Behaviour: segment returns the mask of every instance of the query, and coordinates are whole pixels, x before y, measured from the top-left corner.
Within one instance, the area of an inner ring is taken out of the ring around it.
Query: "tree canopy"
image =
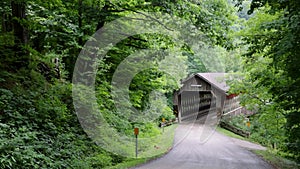
[[[245,68],[244,80],[241,86],[240,82],[234,83],[233,88],[243,93],[244,100],[244,104],[257,109],[260,113],[261,123],[265,124],[268,123],[270,124],[264,135],[269,135],[268,140],[280,144],[281,148],[290,151],[299,159],[300,136],[299,134],[300,130],[299,126],[300,122],[299,103],[299,53],[300,18],[299,11],[299,3],[295,0],[288,1],[266,0],[253,0],[251,4],[248,14],[254,13],[253,17],[249,19],[246,23],[245,29],[238,34],[242,37],[242,41],[249,47],[244,56]],[[239,0],[238,2],[242,3],[244,2]]]
[[[81,51],[94,52],[85,48],[86,41],[93,41],[92,37],[95,32],[116,20],[136,13],[141,16],[136,20],[142,20],[149,25],[153,22],[161,25],[160,33],[147,33],[130,36],[120,41],[108,51],[103,59],[99,61],[95,82],[95,94],[99,110],[110,126],[120,133],[131,137],[133,127],[140,125],[143,137],[151,137],[162,134],[157,128],[159,121],[162,117],[168,120],[174,118],[172,110],[172,92],[179,87],[179,79],[172,79],[166,72],[171,72],[183,78],[190,73],[201,71],[210,71],[197,58],[200,54],[192,49],[188,44],[177,45],[173,37],[162,33],[169,29],[166,25],[172,18],[161,18],[157,19],[149,17],[149,13],[164,14],[177,17],[185,20],[195,27],[195,33],[204,37],[198,41],[204,46],[198,45],[199,51],[207,56],[211,53],[217,57],[220,52],[224,57],[229,55],[229,49],[233,49],[231,33],[231,26],[237,18],[234,13],[234,8],[224,0],[203,1],[199,2],[182,0],[171,1],[143,0],[132,0],[128,1],[114,0],[52,0],[48,1],[34,0],[2,0],[0,4],[0,50],[2,60],[0,64],[0,90],[1,94],[0,101],[0,154],[1,168],[101,168],[119,163],[125,160],[125,157],[115,154],[97,145],[83,130],[74,108],[72,94],[72,80],[75,63]],[[129,90],[130,102],[135,109],[146,112],[156,112],[157,116],[151,122],[144,121],[140,124],[131,121],[129,117],[116,109],[112,93],[114,74],[117,70],[120,74],[141,69],[150,63],[151,68],[139,72],[135,75],[130,83]],[[141,51],[138,56],[132,57],[133,60],[141,59],[149,62],[140,62],[136,64],[129,60],[126,69],[117,69],[134,54]],[[159,91],[167,96],[167,100],[155,99],[157,95],[153,91]],[[127,25],[133,29],[135,25]],[[190,32],[184,32],[187,36]],[[181,64],[187,62],[191,64]]]
[[[101,168],[114,165],[129,160],[123,156],[97,145],[95,140],[82,128],[76,108],[88,113],[84,106],[76,107],[74,96],[74,77],[78,56],[90,54],[103,57],[94,60],[98,67],[96,72],[87,72],[94,68],[89,57],[82,57],[87,62],[79,66],[88,71],[79,75],[86,78],[95,75],[95,81],[81,81],[83,91],[75,96],[88,96],[95,95],[97,111],[89,117],[100,117],[105,119],[112,132],[97,130],[106,134],[122,133],[122,135],[132,137],[132,129],[137,126],[141,128],[142,138],[161,136],[161,132],[157,127],[162,118],[169,120],[174,118],[172,100],[173,91],[180,87],[180,79],[197,72],[240,72],[244,78],[232,83],[232,92],[240,92],[245,106],[259,111],[258,120],[265,132],[257,130],[257,137],[264,141],[273,140],[284,151],[299,159],[300,146],[299,107],[300,82],[299,73],[299,3],[295,0],[286,1],[274,0],[253,0],[252,2],[219,0],[196,1],[192,0],[71,0],[1,0],[0,5],[0,52],[1,56],[0,75],[0,168]],[[98,30],[103,38],[110,25],[113,30],[125,30],[134,31],[138,28],[153,27],[155,31],[135,34],[129,36],[117,31],[102,39],[95,39]],[[128,85],[128,90],[117,90],[122,80],[127,82],[132,72],[136,72]],[[132,120],[131,113],[135,110],[140,111],[146,115],[137,121]],[[105,43],[117,39],[121,40],[104,48],[86,44]],[[120,146],[116,144],[114,148],[121,147],[124,152],[131,146],[124,143]],[[95,82],[94,94],[87,88],[91,82]],[[129,100],[124,97],[119,97],[118,92],[128,92]],[[175,39],[191,36],[196,38],[179,41]],[[239,12],[234,8],[234,4],[245,8]],[[118,109],[115,101],[119,101],[124,109]],[[245,11],[248,6],[250,15],[246,15]],[[104,143],[116,143],[111,139]],[[82,104],[89,103],[87,98]],[[113,23],[119,20],[121,25]],[[176,28],[187,31],[172,30]],[[170,78],[174,75],[179,78]]]

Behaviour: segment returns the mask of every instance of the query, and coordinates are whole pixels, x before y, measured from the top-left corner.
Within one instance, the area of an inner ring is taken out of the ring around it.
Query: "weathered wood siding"
[[[235,108],[239,107],[239,98],[231,97],[227,95],[225,90],[229,89],[221,85],[212,79],[216,77],[215,73],[211,75],[205,76],[199,75],[195,75],[186,79],[186,80],[182,81],[183,85],[178,92],[174,92],[174,102],[179,120],[182,120],[191,118],[195,118],[194,116],[198,115],[205,110],[214,110],[216,116],[219,118],[223,115],[224,111],[227,112]]]
[[[183,85],[180,91],[210,91],[211,89],[211,85],[207,82],[202,79],[198,78],[200,77],[195,76],[183,82]],[[192,85],[201,85],[201,87],[196,87]]]

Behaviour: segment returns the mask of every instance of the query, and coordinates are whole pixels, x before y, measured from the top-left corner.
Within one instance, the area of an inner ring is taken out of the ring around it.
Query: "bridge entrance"
[[[230,97],[227,92],[229,88],[226,84],[225,73],[199,73],[191,76],[181,81],[182,86],[179,90],[174,93],[174,104],[175,112],[179,112],[177,114],[179,122],[194,120],[209,113],[210,117],[214,119],[219,118],[223,115],[224,111],[224,107],[226,103],[232,104],[230,100],[234,99]]]
[[[216,107],[216,99],[211,92],[212,91],[184,91],[178,95],[178,105],[179,111],[180,113],[178,119],[179,118],[181,122],[187,121],[191,121],[195,120],[200,117],[204,116],[208,114],[209,110],[212,110],[212,108]]]

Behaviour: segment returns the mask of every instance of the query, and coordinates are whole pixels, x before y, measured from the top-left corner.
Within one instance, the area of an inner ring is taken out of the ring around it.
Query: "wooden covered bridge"
[[[196,119],[201,116],[207,115],[209,113],[213,113],[218,119],[223,115],[243,109],[239,104],[238,95],[232,94],[228,94],[229,87],[226,84],[226,79],[229,78],[229,75],[225,73],[197,73],[181,81],[182,86],[179,90],[174,93],[174,107],[175,113],[178,118],[179,122],[189,121]]]

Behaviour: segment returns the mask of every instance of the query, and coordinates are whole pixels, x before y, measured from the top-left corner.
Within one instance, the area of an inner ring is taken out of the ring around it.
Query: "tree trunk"
[[[5,33],[7,32],[6,19],[6,14],[2,14],[2,22],[1,20],[2,26],[2,32]]]
[[[28,33],[26,29],[22,23],[26,17],[26,12],[25,14],[26,6],[25,2],[12,1],[11,3],[12,15],[12,22],[14,37],[14,48],[16,60],[17,63],[13,66],[16,66],[16,68],[19,68],[27,66],[29,61],[28,60],[28,52],[23,48],[28,42]]]
[[[82,0],[78,0],[78,26],[80,31],[83,31],[81,30],[82,28],[82,7],[83,3],[82,5]],[[83,37],[80,36],[79,39],[79,45],[83,45]]]
[[[96,32],[97,31],[103,27],[105,23],[106,17],[106,13],[108,12],[108,9],[109,7],[106,3],[101,10],[100,13],[101,13],[105,14],[104,16],[103,14],[103,18],[100,18],[96,28]]]

